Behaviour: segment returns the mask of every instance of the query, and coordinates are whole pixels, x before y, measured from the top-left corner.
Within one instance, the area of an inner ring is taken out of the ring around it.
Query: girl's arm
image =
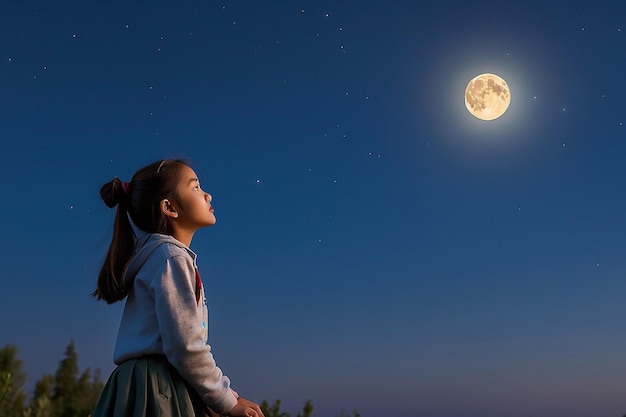
[[[169,258],[160,274],[156,276],[151,285],[151,292],[155,300],[156,314],[162,340],[164,353],[169,361],[200,396],[206,405],[219,414],[228,414],[237,404],[237,400],[230,389],[230,382],[217,365],[211,352],[211,347],[206,342],[206,334],[202,324],[204,306],[197,303],[195,292],[195,267],[191,259],[184,255],[178,255]]]

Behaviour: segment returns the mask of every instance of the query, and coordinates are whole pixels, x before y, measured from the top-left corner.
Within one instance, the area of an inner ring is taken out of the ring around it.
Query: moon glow
[[[507,84],[502,78],[497,75],[489,73],[484,73],[473,78],[468,84],[465,93],[465,103],[466,107],[470,113],[479,119],[488,121],[493,120],[501,116],[508,109],[511,99],[510,90]]]

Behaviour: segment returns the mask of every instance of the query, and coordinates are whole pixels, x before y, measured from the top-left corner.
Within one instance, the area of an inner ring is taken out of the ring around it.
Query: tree
[[[45,374],[36,382],[34,392],[27,408],[24,387],[27,375],[22,370],[22,361],[18,359],[18,348],[9,344],[0,350],[0,417],[86,417],[90,415],[105,385],[101,378],[99,369],[92,373],[90,367],[80,373],[78,363],[78,356],[73,339],[66,348],[64,355],[54,375]],[[277,400],[271,405],[264,399],[260,405],[265,417],[290,417],[289,413],[280,410],[282,400]],[[302,410],[296,417],[312,417],[314,409],[311,399],[304,403]],[[337,417],[361,417],[356,410],[350,415],[343,410]]]
[[[73,400],[72,403],[75,415],[86,416],[92,412],[95,405],[101,392],[104,387],[104,383],[100,380],[100,374],[98,370],[95,373],[93,379],[91,376],[91,371],[88,367],[76,382],[72,396]]]
[[[279,400],[275,400],[274,404],[270,406],[266,400],[263,400],[260,407],[265,417],[290,417],[289,413],[284,412],[280,412],[281,400],[277,399]],[[311,400],[307,400],[304,405],[301,413],[297,414],[297,417],[311,417],[314,409],[313,405]]]
[[[303,407],[302,414],[298,413],[297,417],[311,417],[314,409],[313,405],[311,400],[307,400],[304,405]]]
[[[49,374],[44,374],[40,380],[36,382],[34,393],[35,398],[39,397],[43,397],[52,398],[54,390],[54,377]]]
[[[26,375],[22,370],[22,361],[17,358],[18,350],[16,346],[12,345],[7,345],[0,350],[0,416],[21,415],[24,409],[25,395],[23,389],[26,379]]]
[[[360,417],[360,413],[356,410],[354,410],[352,414],[348,414],[343,408],[338,416],[337,414],[337,417]]]
[[[40,380],[36,382],[33,398],[30,403],[30,407],[33,417],[49,417],[52,412],[52,407],[51,400],[54,390],[54,377],[49,374],[44,374]]]
[[[48,397],[52,406],[51,417],[83,417],[89,415],[93,409],[100,393],[104,385],[97,370],[93,378],[91,376],[91,371],[88,367],[79,377],[78,357],[73,339],[66,348],[64,359],[60,361],[59,366],[53,378],[54,385],[51,390],[50,384],[51,380],[50,376],[45,376],[42,380],[38,381],[36,389],[40,395],[49,395],[52,390],[52,395]]]
[[[271,407],[265,399],[260,405],[260,407],[265,417],[290,417],[288,413],[282,412],[280,410],[281,400],[277,399]]]
[[[66,348],[65,353],[65,358],[59,362],[59,367],[55,374],[55,383],[53,399],[58,400],[67,398],[74,390],[78,373],[78,356],[75,349],[74,341],[72,340]]]
[[[104,384],[100,378],[100,373],[97,369],[93,376],[89,367],[79,377],[78,357],[73,340],[65,349],[65,358],[59,362],[59,366],[54,376],[46,374],[36,383],[33,397],[30,401],[29,407],[25,406],[26,396],[23,389],[26,379],[26,375],[21,369],[22,361],[17,358],[17,350],[16,346],[8,345],[0,351],[0,417],[85,417],[90,415],[103,388]]]

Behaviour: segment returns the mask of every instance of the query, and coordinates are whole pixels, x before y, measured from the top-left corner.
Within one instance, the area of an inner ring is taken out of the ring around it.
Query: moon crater
[[[468,83],[465,94],[465,105],[469,112],[476,117],[482,120],[493,120],[501,116],[508,108],[510,103],[511,97],[509,88],[506,82],[500,77],[494,74],[486,73],[475,77]]]

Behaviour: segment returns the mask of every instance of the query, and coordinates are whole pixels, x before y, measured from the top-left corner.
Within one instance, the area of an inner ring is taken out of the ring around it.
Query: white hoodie
[[[208,312],[201,282],[196,280],[196,254],[182,243],[169,235],[144,233],[133,224],[137,239],[135,252],[126,269],[125,278],[131,285],[124,308],[114,352],[114,361],[117,365],[129,359],[151,354],[163,354],[169,362],[202,398],[205,404],[218,414],[226,414],[236,405],[236,399],[230,388],[230,381],[217,366],[208,343]]]

